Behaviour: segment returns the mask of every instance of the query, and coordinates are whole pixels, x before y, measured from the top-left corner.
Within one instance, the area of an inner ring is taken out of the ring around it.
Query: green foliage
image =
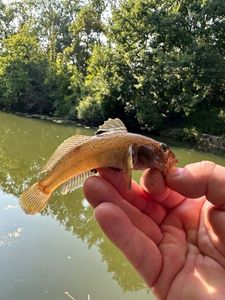
[[[119,117],[129,124],[137,124],[150,130],[158,131],[168,125],[179,121],[188,128],[194,127],[206,132],[224,134],[225,76],[225,2],[221,0],[174,1],[170,0],[117,0],[108,1],[104,0],[72,1],[67,0],[41,1],[25,0],[4,4],[0,0],[0,38],[0,108],[51,114],[68,118],[79,118],[86,122],[96,125],[109,117]]]
[[[65,117],[69,119],[74,119],[76,115],[75,106],[77,105],[82,94],[83,79],[81,74],[76,66],[67,61],[67,58],[62,54],[58,54],[57,58],[54,64],[52,63],[50,68],[48,69],[48,73],[46,79],[46,84],[49,90],[48,95],[51,100],[53,104],[53,111],[56,116],[61,116]]]
[[[124,99],[119,98],[120,93],[123,89],[123,85],[125,81],[123,77],[120,73],[120,70],[115,62],[117,62],[117,58],[115,54],[109,47],[105,46],[96,46],[93,51],[87,70],[87,74],[85,84],[88,94],[92,95],[92,98],[97,100],[101,104],[104,118],[116,116],[120,116],[123,105],[122,103]]]
[[[191,143],[195,143],[199,140],[201,135],[199,131],[198,131],[196,127],[189,127],[191,128],[186,127],[184,128],[183,128],[180,135],[180,139],[185,142]]]
[[[29,32],[27,26],[21,28],[19,32],[10,36],[4,40],[2,54],[0,57],[0,103],[1,107],[11,110],[38,112],[48,112],[51,108],[50,102],[48,104],[45,86],[46,69],[47,61],[35,37]]]
[[[225,129],[225,112],[224,108],[206,107],[203,107],[203,106],[198,109],[194,111],[185,119],[184,126],[190,126],[194,125],[197,128],[202,132],[204,133],[208,133],[218,135],[223,135],[225,132],[224,127]]]
[[[99,124],[104,120],[102,110],[101,103],[95,99],[94,99],[90,96],[86,96],[88,97],[84,97],[82,101],[79,104],[77,108],[78,118],[83,120],[91,125],[95,126]]]
[[[179,128],[171,128],[165,129],[161,131],[161,135],[167,138],[171,138],[176,140],[178,141],[182,141],[182,142],[195,145],[202,141],[202,135],[201,133],[196,127],[192,126],[185,126],[187,127]]]
[[[71,45],[67,49],[71,57],[76,64],[80,71],[84,74],[86,74],[87,67],[88,63],[88,60],[91,56],[93,49],[96,44],[100,44],[100,39],[101,35],[104,31],[104,27],[101,18],[102,14],[104,10],[104,1],[100,0],[96,1],[91,1],[86,4],[82,6],[77,15],[75,20],[70,24],[69,30],[71,37]]]
[[[125,62],[133,84],[130,93],[130,103],[135,109],[138,120],[148,128],[155,129],[162,127],[165,121],[171,118],[174,113],[187,116],[201,103],[224,106],[224,80],[225,74],[224,45],[221,41],[221,34],[224,30],[224,25],[225,6],[224,1],[216,1],[218,6],[214,5],[211,1],[184,1],[180,2],[168,1],[154,1],[130,0],[123,1],[119,9],[114,11],[110,29],[111,38],[115,46],[114,49],[119,53],[121,61]],[[133,83],[136,78],[136,84]]]

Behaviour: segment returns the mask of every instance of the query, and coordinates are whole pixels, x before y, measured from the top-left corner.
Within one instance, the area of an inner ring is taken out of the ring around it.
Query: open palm
[[[109,169],[100,171],[102,177],[92,177],[87,180],[84,187],[85,195],[95,209],[95,215],[102,228],[111,241],[123,252],[150,287],[152,287],[156,295],[160,299],[173,300],[194,299],[224,299],[225,291],[225,168],[210,162],[203,162],[189,165],[182,169],[174,169],[167,176],[165,180],[157,170],[146,171],[141,178],[140,186],[133,182],[131,191],[127,189],[123,172]]]

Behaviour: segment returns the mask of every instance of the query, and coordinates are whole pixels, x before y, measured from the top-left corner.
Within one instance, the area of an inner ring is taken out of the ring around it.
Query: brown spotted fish
[[[127,185],[129,189],[131,185],[131,170],[143,170],[149,168],[155,168],[161,171],[163,175],[167,174],[168,170],[175,166],[177,162],[176,157],[166,144],[158,142],[145,136],[127,132],[127,129],[120,119],[109,119],[102,124],[97,131],[95,136],[74,135],[63,142],[56,150],[43,169],[44,175],[42,179],[23,192],[20,199],[21,208],[28,214],[34,214],[39,212],[45,208],[52,193],[60,186],[62,186],[61,193],[65,194],[74,190],[82,186],[85,180],[90,176],[95,175],[96,169],[106,167],[111,167],[124,170],[126,177]]]

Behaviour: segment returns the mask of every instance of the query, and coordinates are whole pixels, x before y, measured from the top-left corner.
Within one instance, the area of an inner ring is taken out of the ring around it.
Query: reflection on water
[[[6,234],[0,237],[0,246],[7,246],[11,245],[14,239],[20,237],[21,233],[23,228],[16,228],[14,231],[10,232],[9,232]]]
[[[49,299],[65,299],[65,290],[74,291],[74,296],[77,300],[87,299],[88,289],[93,288],[96,295],[92,300],[115,299],[152,299],[142,281],[120,253],[104,237],[92,216],[92,210],[84,199],[81,189],[62,197],[59,193],[55,193],[48,207],[40,216],[25,216],[18,206],[18,198],[23,189],[37,180],[42,166],[58,145],[65,139],[74,134],[81,134],[92,135],[94,131],[74,126],[64,126],[42,121],[22,118],[17,116],[0,113],[0,188],[3,192],[1,199],[8,198],[0,207],[0,249],[10,246],[12,260],[21,256],[20,250],[28,254],[26,265],[19,264],[13,267],[13,274],[23,274],[15,279],[7,268],[6,263],[3,262],[4,275],[0,280],[5,288],[5,294],[0,299]],[[179,147],[173,147],[179,159],[180,165],[204,159],[211,159],[225,166],[225,159],[216,156],[201,153]],[[54,266],[62,272],[59,285],[54,273],[50,280],[45,278],[41,265],[51,266],[52,254],[59,255]],[[97,277],[92,280],[89,286],[84,286],[93,270],[102,279],[99,287]],[[99,255],[102,261],[95,265],[88,276],[86,268],[96,260]],[[7,284],[3,280],[10,282],[14,278],[16,284],[7,291]],[[43,285],[45,279],[52,288],[37,287],[39,283]],[[72,243],[76,240],[77,245],[73,253],[68,250],[73,248]],[[65,254],[65,260],[60,262],[61,253]],[[31,295],[37,288],[41,294]],[[105,264],[107,271],[99,271]],[[28,267],[35,269],[35,273],[28,271]],[[58,289],[60,284],[64,287],[64,292]],[[25,284],[29,278],[30,284],[28,289]],[[16,244],[15,239],[21,239],[21,243]],[[67,232],[72,233],[72,238],[67,236]],[[82,267],[77,271],[78,265],[82,263]],[[81,276],[86,276],[84,281],[80,280]],[[56,231],[59,237],[53,237]],[[28,251],[28,247],[32,247],[32,252]],[[50,248],[57,241],[57,246]],[[107,272],[112,276],[107,279]],[[101,284],[106,279],[108,283]],[[0,253],[3,258],[5,253]],[[76,298],[77,294],[81,298]],[[37,248],[33,249],[35,244]],[[17,298],[13,298],[15,294]]]
[[[0,188],[10,199],[10,195],[15,196],[17,200],[22,191],[28,186],[37,180],[42,166],[59,144],[68,137],[74,134],[81,134],[92,135],[95,131],[73,126],[61,126],[48,122],[28,119],[3,113],[0,113],[0,130],[1,134],[0,143]],[[81,189],[62,197],[59,193],[56,192],[47,208],[38,218],[40,218],[40,227],[43,222],[43,217],[56,220],[64,229],[62,234],[66,236],[66,231],[70,232],[82,243],[90,249],[97,248],[102,261],[106,264],[107,272],[114,278],[109,280],[109,282],[114,280],[120,287],[121,291],[133,291],[144,290],[140,295],[142,299],[149,299],[146,288],[142,281],[123,257],[111,243],[106,240],[93,218],[93,214],[92,210],[85,200]],[[13,212],[14,219],[3,226],[8,227],[6,232],[0,230],[0,246],[13,246],[15,250],[14,257],[18,255],[16,250],[17,245],[11,245],[16,238],[23,238],[23,242],[28,245],[33,242],[33,237],[29,237],[28,231],[33,230],[41,230],[32,225],[24,226],[24,220],[33,220],[38,217],[28,216],[24,215],[16,201],[8,203],[5,203],[0,209],[2,216]],[[78,259],[83,255],[82,250],[79,254],[66,255],[67,260],[74,264],[74,260]],[[109,298],[107,297],[99,298],[110,288],[106,286],[101,288],[106,291],[99,292],[97,300]],[[132,293],[125,293],[122,299],[132,299]],[[49,228],[44,228],[44,234],[51,235],[52,233]],[[61,251],[65,251],[66,245],[60,245]],[[52,252],[47,254],[47,259],[51,259]],[[57,299],[56,296],[53,297],[46,293],[50,299]],[[23,221],[19,223],[16,221],[22,217]],[[76,263],[73,271],[76,275]],[[96,273],[101,261],[95,269]],[[33,267],[36,267],[36,262],[33,262]],[[24,293],[23,300],[27,297]],[[80,293],[76,290],[76,295]],[[5,298],[9,298],[6,293]],[[85,258],[88,261],[87,255]],[[40,275],[35,274],[35,277]]]
[[[14,205],[8,204],[4,206],[3,209],[4,210],[13,209],[14,208],[18,208],[18,205]]]
[[[23,228],[17,228],[13,231],[8,233],[8,237],[12,239],[15,238],[19,237],[21,234]]]

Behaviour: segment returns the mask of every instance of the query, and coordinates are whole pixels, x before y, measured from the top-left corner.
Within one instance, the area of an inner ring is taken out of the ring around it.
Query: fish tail
[[[51,193],[45,193],[39,182],[38,182],[34,184],[29,188],[23,192],[20,198],[20,204],[25,213],[30,214],[35,214],[43,210],[46,206],[48,202],[48,200],[51,195]]]

